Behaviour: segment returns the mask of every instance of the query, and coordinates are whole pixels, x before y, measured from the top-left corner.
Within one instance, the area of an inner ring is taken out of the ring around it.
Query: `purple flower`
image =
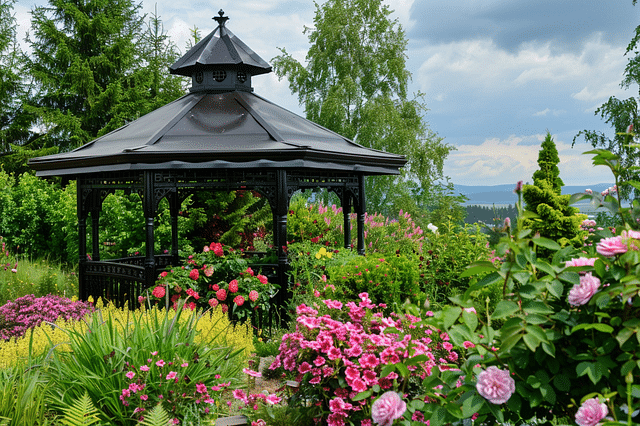
[[[523,181],[521,180],[517,182],[514,192],[516,193],[520,193],[522,190],[523,185]]]
[[[597,245],[596,249],[598,253],[604,256],[608,257],[612,257],[618,254],[622,254],[628,251],[628,246],[623,242],[621,236],[616,236],[618,237],[603,238]]]
[[[591,298],[597,291],[601,283],[597,277],[593,277],[591,271],[580,277],[580,283],[571,289],[568,296],[568,301],[571,306],[579,306],[587,304]]]
[[[493,404],[502,404],[509,400],[509,399],[515,390],[515,381],[511,378],[508,370],[501,370],[494,366],[490,366],[486,370],[481,372],[478,376],[476,387],[479,394]]]
[[[595,426],[609,413],[605,403],[600,403],[597,397],[585,401],[578,410],[575,416],[576,423],[580,426]]]
[[[406,409],[406,404],[398,393],[389,390],[382,395],[373,403],[371,411],[373,421],[381,426],[388,426],[392,425],[394,420],[402,417]]]

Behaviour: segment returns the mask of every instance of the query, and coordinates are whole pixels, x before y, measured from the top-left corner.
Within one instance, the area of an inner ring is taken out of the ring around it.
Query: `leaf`
[[[443,407],[438,407],[434,412],[430,418],[430,425],[437,426],[443,426],[446,418],[446,409]]]
[[[554,251],[562,249],[561,248],[561,246],[553,240],[542,237],[536,237],[532,238],[532,240],[535,244]]]
[[[477,392],[471,392],[469,397],[464,400],[462,406],[462,413],[464,418],[469,418],[474,414],[480,411],[480,408],[485,404],[485,399],[480,396]]]
[[[73,404],[66,409],[63,410],[64,414],[64,417],[61,422],[64,426],[73,426],[90,425],[99,422],[99,418],[97,416],[98,411],[95,407],[86,390],[84,395],[76,400]]]
[[[148,414],[144,416],[144,420],[139,423],[139,425],[144,426],[165,426],[170,424],[171,420],[167,412],[163,408],[161,403],[158,403]]]
[[[598,331],[610,334],[614,331],[614,328],[606,324],[600,323],[595,323],[591,324],[581,324],[577,325],[572,328],[571,333],[572,335],[575,331],[582,330],[587,330],[594,329]]]
[[[499,281],[502,277],[498,272],[494,272],[484,277],[478,282],[471,285],[465,294],[476,291],[482,288],[492,284]]]
[[[373,391],[372,389],[368,389],[368,390],[359,393],[354,397],[351,399],[354,401],[359,401],[365,399],[370,398],[373,393]]]
[[[552,387],[548,384],[544,384],[540,387],[540,391],[542,395],[543,399],[552,405],[555,404],[556,400],[556,394]]]
[[[553,384],[559,391],[563,392],[567,392],[570,390],[571,386],[571,382],[569,378],[566,374],[560,374],[556,375],[553,379]]]
[[[457,320],[460,316],[463,311],[462,308],[448,305],[443,310],[444,321],[444,325],[445,329],[449,329]]]
[[[560,281],[556,280],[551,280],[553,281],[547,282],[546,287],[549,292],[555,297],[561,300],[564,287]]]
[[[634,330],[629,328],[622,328],[616,337],[616,339],[618,342],[621,347],[634,333]]]
[[[537,336],[530,334],[527,334],[523,335],[523,340],[529,349],[533,352],[534,352],[541,342],[537,337]]]
[[[463,278],[479,274],[483,272],[493,271],[497,270],[494,264],[488,261],[483,262],[476,262],[472,264],[465,270],[460,274],[460,278]]]
[[[492,315],[492,318],[499,319],[509,317],[515,313],[519,311],[519,307],[517,303],[513,302],[514,301],[501,300],[497,305]]]

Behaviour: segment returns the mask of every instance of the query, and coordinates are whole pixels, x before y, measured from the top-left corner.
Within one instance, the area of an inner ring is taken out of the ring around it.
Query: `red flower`
[[[217,292],[219,289],[219,288],[218,284],[213,284],[211,287],[212,290]]]
[[[213,308],[215,308],[219,303],[217,299],[213,298],[211,298],[208,303]]]
[[[227,313],[228,311],[228,306],[225,304],[221,304],[222,311],[223,313]]]
[[[268,282],[268,280],[266,276],[259,274],[257,277],[259,281],[263,284],[267,284]]]
[[[238,284],[237,280],[233,279],[229,284],[229,291],[232,293],[236,293],[238,290]]]
[[[218,300],[223,301],[226,299],[227,295],[226,290],[222,289],[220,289],[216,292],[216,296]]]
[[[311,238],[311,242],[314,243],[318,243],[320,239],[319,235],[318,237]]]
[[[164,278],[165,277],[166,277],[168,273],[167,271],[163,271],[160,275],[160,277]]]
[[[161,298],[165,296],[166,292],[165,288],[161,286],[156,286],[152,292],[152,295],[158,298]]]
[[[248,267],[246,271],[246,274],[247,272],[250,276],[254,276],[254,270],[253,272],[252,268]]]
[[[239,306],[241,306],[244,304],[245,300],[243,296],[237,295],[233,300],[233,302]]]
[[[199,273],[197,269],[194,269],[190,271],[189,277],[195,281],[196,280],[199,278]]]
[[[252,290],[249,294],[248,296],[251,301],[254,302],[259,298],[259,294],[256,290]]]
[[[196,300],[198,300],[200,298],[199,294],[195,291],[191,289],[187,289],[186,292],[189,296],[191,296]]]
[[[224,252],[222,246],[222,244],[218,243],[211,243],[210,246],[210,250],[211,250],[219,257],[220,257],[224,256]]]

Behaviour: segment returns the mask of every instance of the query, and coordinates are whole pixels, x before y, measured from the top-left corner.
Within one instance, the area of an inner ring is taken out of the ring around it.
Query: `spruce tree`
[[[570,195],[560,195],[563,183],[559,176],[559,170],[557,166],[560,161],[556,147],[551,135],[548,133],[541,146],[538,161],[540,169],[533,173],[534,185],[523,185],[523,198],[525,202],[525,210],[535,213],[538,217],[522,219],[524,228],[531,229],[542,237],[549,238],[563,245],[571,244],[576,247],[582,247],[586,233],[580,229],[580,225],[588,216],[579,213],[579,209],[569,205]],[[543,250],[543,254],[550,254]]]
[[[180,78],[168,78],[168,67],[176,57],[176,50],[167,38],[157,14],[152,17],[147,27],[140,13],[141,6],[132,0],[50,0],[48,5],[35,8],[32,12],[32,28],[29,40],[33,52],[28,65],[36,84],[37,93],[27,107],[38,116],[40,126],[46,131],[39,142],[44,145],[58,146],[63,150],[71,149],[132,120],[183,94]]]
[[[550,133],[548,131],[545,139],[542,143],[537,163],[540,169],[533,173],[533,177],[534,185],[538,185],[543,180],[547,181],[558,195],[561,194],[561,189],[564,184],[562,180],[559,176],[560,172],[558,166],[560,160],[556,146]]]

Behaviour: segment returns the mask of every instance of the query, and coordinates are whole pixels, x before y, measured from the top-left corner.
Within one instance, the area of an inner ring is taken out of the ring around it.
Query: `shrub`
[[[74,301],[70,299],[58,296],[50,295],[37,298],[33,295],[27,295],[8,302],[0,308],[0,338],[6,340],[23,336],[27,330],[38,326],[43,322],[54,323],[60,318],[66,321],[76,320],[77,321],[82,319],[92,310],[87,302]]]
[[[458,355],[448,341],[449,337],[432,327],[420,325],[420,318],[408,315],[385,317],[377,310],[385,307],[373,304],[364,292],[358,302],[343,303],[333,300],[321,300],[313,306],[300,305],[297,309],[298,318],[295,332],[285,335],[280,346],[280,353],[270,368],[281,368],[298,374],[300,387],[290,400],[290,406],[297,410],[296,425],[316,424],[319,419],[324,424],[343,424],[347,418],[353,423],[371,424],[372,400],[388,391],[400,391],[409,395],[417,395],[421,389],[415,385],[441,367],[458,359]],[[411,365],[410,369],[397,366],[402,360]]]

